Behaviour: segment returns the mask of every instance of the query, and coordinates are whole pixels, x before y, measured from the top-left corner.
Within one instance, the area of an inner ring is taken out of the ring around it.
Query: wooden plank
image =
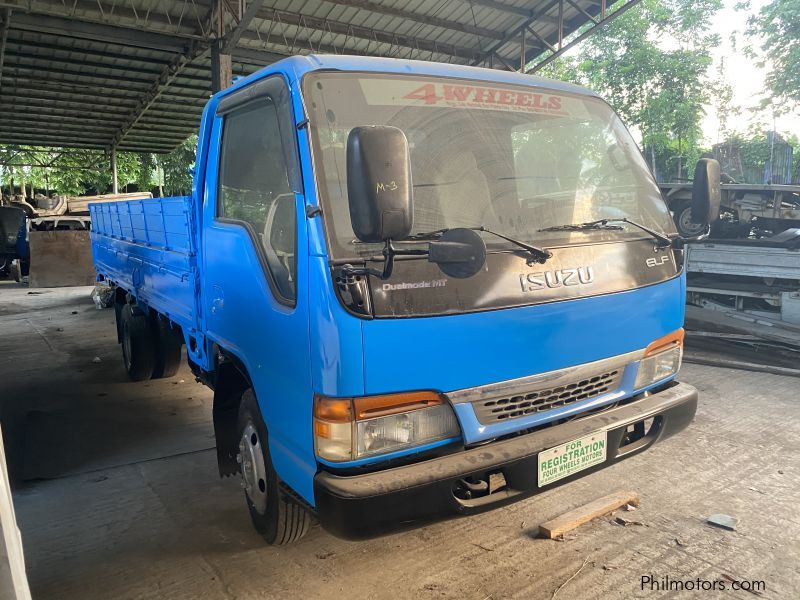
[[[610,513],[628,504],[638,506],[640,501],[637,493],[629,491],[619,491],[603,497],[561,515],[539,526],[539,536],[554,539],[593,519]]]

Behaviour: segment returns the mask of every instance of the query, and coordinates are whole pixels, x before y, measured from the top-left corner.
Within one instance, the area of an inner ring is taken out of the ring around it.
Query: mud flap
[[[239,472],[239,465],[236,459],[238,451],[238,442],[237,427],[239,407],[243,393],[249,387],[247,382],[233,363],[225,362],[219,365],[216,384],[214,388],[213,418],[217,452],[218,466],[220,476],[225,477],[235,475]]]

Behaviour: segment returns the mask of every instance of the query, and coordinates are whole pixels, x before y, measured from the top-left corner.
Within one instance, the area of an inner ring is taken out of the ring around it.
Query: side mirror
[[[719,216],[721,194],[720,179],[720,165],[715,159],[704,158],[699,160],[696,166],[693,183],[691,213],[692,221],[699,224],[708,225],[716,221]]]
[[[347,186],[351,221],[354,233],[360,241],[368,243],[386,242],[391,239],[403,239],[411,233],[413,216],[413,198],[409,149],[406,137],[401,129],[389,126],[354,127],[349,134],[347,142]]]

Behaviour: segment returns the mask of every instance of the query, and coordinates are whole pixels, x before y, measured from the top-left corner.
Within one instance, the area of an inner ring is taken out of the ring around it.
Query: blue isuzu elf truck
[[[313,517],[334,534],[355,539],[431,519],[486,510],[553,488],[629,457],[686,427],[696,412],[697,390],[675,380],[682,358],[685,283],[681,244],[664,200],[633,139],[611,108],[593,93],[573,85],[510,72],[400,60],[315,55],[287,58],[239,81],[210,99],[201,118],[192,196],[92,204],[92,244],[98,279],[114,286],[118,336],[128,374],[133,381],[174,375],[184,346],[193,374],[214,390],[213,417],[220,475],[240,475],[253,524],[269,543],[288,543],[304,535]],[[693,215],[707,224],[718,208],[718,164],[707,160],[697,164]]]

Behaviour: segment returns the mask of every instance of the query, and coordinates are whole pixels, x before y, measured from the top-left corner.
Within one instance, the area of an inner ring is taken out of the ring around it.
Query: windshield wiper
[[[552,257],[552,252],[548,249],[535,246],[509,237],[488,229],[482,225],[478,227],[470,227],[464,228],[475,231],[484,232],[501,238],[527,251],[537,263],[543,263]],[[422,240],[435,239],[453,228],[445,228],[429,232],[425,232],[414,234],[402,240],[397,241]]]
[[[581,223],[560,225],[539,229],[540,232],[563,231],[581,231],[600,230],[604,229],[609,230],[622,230],[622,226],[613,225],[613,223],[626,223],[634,226],[649,234],[659,242],[658,247],[666,247],[672,245],[672,239],[666,235],[627,218],[608,218],[595,221]]]

